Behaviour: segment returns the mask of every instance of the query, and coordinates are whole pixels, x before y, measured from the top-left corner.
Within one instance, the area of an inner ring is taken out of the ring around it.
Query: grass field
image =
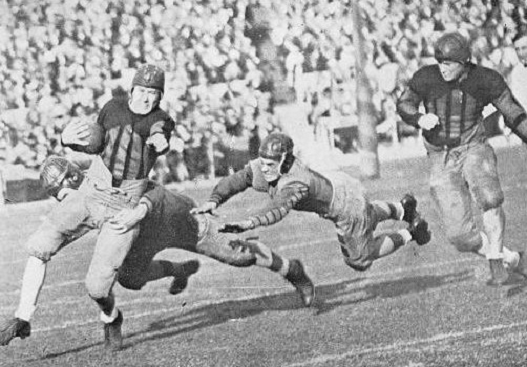
[[[236,269],[203,257],[175,250],[163,252],[161,256],[172,260],[198,258],[202,265],[198,274],[192,277],[187,290],[179,296],[168,295],[168,279],[149,284],[143,290],[135,292],[116,286],[118,303],[124,314],[125,350],[114,354],[106,353],[102,346],[102,331],[96,307],[86,294],[83,282],[93,247],[93,235],[68,246],[50,262],[46,284],[33,320],[31,337],[0,348],[0,366],[267,366],[272,367],[343,366],[527,366],[527,297],[524,283],[520,280],[512,286],[497,288],[486,287],[488,272],[486,260],[473,255],[457,253],[444,239],[429,197],[424,157],[386,163],[382,168],[382,179],[366,183],[373,199],[398,200],[406,190],[414,192],[420,201],[419,208],[431,221],[434,235],[431,243],[421,248],[412,244],[403,248],[394,255],[377,261],[366,273],[355,272],[344,264],[332,226],[314,215],[294,213],[272,228],[264,228],[251,232],[288,258],[300,258],[317,286],[317,297],[314,307],[305,310],[293,288],[279,276],[258,268]],[[0,314],[1,319],[12,317],[18,302],[20,284],[26,257],[22,245],[53,203],[47,201],[9,206],[1,215]],[[524,249],[527,232],[527,184],[526,153],[522,147],[499,150],[500,171],[506,198],[507,229],[506,244],[515,249]],[[227,219],[240,218],[249,212],[250,203],[261,203],[261,195],[250,194],[234,199],[218,212]],[[204,201],[209,189],[187,190],[187,194]]]

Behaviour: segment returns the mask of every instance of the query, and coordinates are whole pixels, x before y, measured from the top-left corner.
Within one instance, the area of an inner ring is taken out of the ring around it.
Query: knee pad
[[[370,268],[371,264],[372,266],[372,261],[370,261],[358,259],[353,260],[353,259],[346,257],[344,257],[344,262],[350,267],[357,271],[363,272]]]
[[[61,234],[57,231],[52,228],[48,228],[44,229],[41,228],[30,236],[25,244],[25,248],[28,254],[29,255],[40,259],[45,262],[49,261],[54,254],[58,251],[63,244],[64,240]]]
[[[494,194],[488,195],[483,197],[479,204],[483,212],[491,209],[499,208],[504,202],[504,197],[503,193],[496,193]]]
[[[86,278],[85,283],[89,296],[93,299],[100,299],[105,298],[109,296],[112,284],[108,285],[99,278],[92,276],[88,275]]]
[[[373,261],[363,258],[365,257],[351,258],[349,252],[345,247],[341,246],[341,251],[344,257],[344,260],[345,264],[357,271],[361,272],[365,271],[372,265]]]
[[[482,245],[482,242],[480,234],[476,232],[471,232],[469,233],[465,233],[454,235],[449,235],[448,238],[449,242],[456,247],[459,252],[478,252]]]

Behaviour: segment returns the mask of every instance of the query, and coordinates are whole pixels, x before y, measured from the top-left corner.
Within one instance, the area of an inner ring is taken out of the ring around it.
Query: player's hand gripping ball
[[[96,154],[101,152],[104,146],[105,140],[105,131],[103,127],[99,124],[95,123],[90,123],[92,124],[88,124],[88,128],[89,134],[84,140],[88,143],[84,148],[84,152],[90,154]]]
[[[83,121],[79,121],[68,124],[61,134],[62,142],[66,145],[76,145],[80,148],[77,150],[90,154],[96,154],[101,152],[104,146],[105,140],[105,131],[101,124],[93,123],[87,123]]]

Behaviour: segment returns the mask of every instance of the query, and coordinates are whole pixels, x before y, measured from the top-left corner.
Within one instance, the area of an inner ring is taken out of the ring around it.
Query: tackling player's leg
[[[266,268],[281,275],[295,287],[301,298],[304,306],[308,307],[313,304],[315,296],[315,288],[313,283],[306,273],[300,260],[296,259],[289,260],[277,254],[260,241],[252,240],[248,241],[240,240],[230,240],[229,245],[236,253],[245,253],[254,256],[254,265]]]
[[[301,262],[298,260],[290,260],[279,255],[262,242],[254,240],[243,240],[236,234],[219,232],[222,225],[210,216],[203,214],[196,214],[195,217],[198,223],[199,230],[199,239],[194,250],[198,253],[210,257],[227,264],[238,267],[246,267],[254,265],[266,268],[274,272],[279,274],[292,284],[300,295],[303,303],[307,307],[312,305],[315,297],[315,288],[311,280],[305,272]]]

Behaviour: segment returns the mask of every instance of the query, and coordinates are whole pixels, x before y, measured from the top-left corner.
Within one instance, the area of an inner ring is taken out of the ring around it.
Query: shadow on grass
[[[418,276],[361,285],[361,283],[368,282],[368,278],[359,278],[326,285],[317,286],[315,304],[309,309],[304,308],[299,297],[296,292],[259,297],[254,299],[229,301],[216,304],[211,304],[193,309],[184,314],[170,317],[151,323],[148,328],[142,331],[126,335],[128,341],[124,348],[126,349],[148,341],[169,338],[179,334],[220,324],[233,320],[245,319],[270,311],[304,310],[312,312],[314,316],[329,312],[335,308],[376,299],[393,298],[468,280],[474,277],[471,270],[438,276],[434,275]]]
[[[471,269],[461,272],[439,275],[426,275],[376,282],[367,278],[357,278],[336,283],[317,286],[316,291],[316,299],[314,305],[308,309],[304,308],[297,293],[291,292],[259,297],[246,300],[236,300],[206,305],[192,309],[186,313],[168,317],[152,323],[144,330],[124,335],[125,341],[123,349],[128,349],[143,343],[173,337],[183,333],[210,327],[230,321],[249,318],[265,312],[299,310],[311,312],[314,317],[341,307],[377,299],[394,298],[469,280],[474,277]],[[86,345],[61,352],[47,354],[38,360],[48,360],[79,352],[102,345],[102,342]]]

